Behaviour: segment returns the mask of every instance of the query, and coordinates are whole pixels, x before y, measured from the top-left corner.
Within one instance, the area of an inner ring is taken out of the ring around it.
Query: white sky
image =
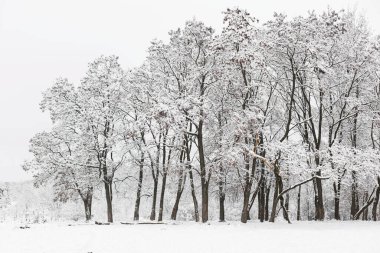
[[[49,117],[40,111],[39,106],[42,92],[50,86],[58,76],[67,77],[72,82],[78,82],[85,72],[88,62],[101,55],[115,54],[119,56],[121,64],[126,68],[139,65],[144,59],[149,42],[154,38],[167,39],[168,30],[182,26],[186,20],[195,17],[219,30],[222,24],[222,11],[229,7],[238,6],[247,10],[262,22],[270,19],[274,11],[286,13],[290,16],[305,14],[312,9],[319,11],[324,10],[329,6],[335,9],[354,8],[365,15],[374,32],[380,33],[380,0],[363,0],[359,1],[343,0],[246,0],[237,1],[221,0],[208,1],[204,0],[158,0],[154,1],[140,0],[110,0],[106,1],[86,0],[0,0],[0,181],[18,181],[32,178],[20,168],[23,161],[32,157],[28,152],[29,140],[37,131],[48,130],[50,126]]]

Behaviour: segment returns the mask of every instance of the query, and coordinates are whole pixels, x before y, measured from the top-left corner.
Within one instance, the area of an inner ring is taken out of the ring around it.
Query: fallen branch
[[[329,179],[329,177],[326,177],[314,176],[310,178],[296,184],[284,190],[280,193],[278,195],[274,201],[274,205],[273,206],[274,210],[275,210],[279,201],[280,201],[281,207],[284,211],[284,213],[285,219],[289,222],[287,223],[291,223],[286,209],[285,208],[283,202],[283,195],[290,191],[291,190],[296,188],[317,178],[322,179],[320,180]],[[272,222],[274,222],[275,218],[275,212],[272,211],[272,213],[269,221]]]
[[[68,224],[68,226],[83,226],[94,225],[96,224],[88,223],[80,223],[78,224]]]
[[[375,191],[378,187],[375,187],[372,192],[367,201],[364,205],[354,216],[354,220],[358,220],[363,211],[367,209],[372,203],[374,201],[374,197],[372,197]]]
[[[167,225],[166,223],[160,222],[136,222],[138,223],[132,222],[120,222],[121,224],[126,225],[151,225],[149,224],[155,225],[159,224],[163,225]]]
[[[106,222],[101,222],[95,221],[95,224],[98,225],[109,225],[112,223]]]
[[[298,187],[317,178],[322,180],[329,179],[329,177],[322,177],[318,176],[314,176],[312,177],[294,185],[282,191],[278,196],[279,197],[283,195],[289,191]]]

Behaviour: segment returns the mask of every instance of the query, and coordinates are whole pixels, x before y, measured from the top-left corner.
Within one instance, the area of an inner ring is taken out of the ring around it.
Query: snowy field
[[[223,223],[200,224],[190,223],[161,225],[122,225],[116,224],[108,226],[88,225],[81,225],[69,226],[65,224],[53,224],[33,225],[28,229],[21,229],[17,226],[8,224],[0,224],[0,253],[52,253],[56,252],[73,253],[100,253],[129,252],[182,253],[186,252],[207,253],[215,252],[222,253],[254,252],[258,253],[285,252],[317,252],[321,253],[336,252],[379,252],[380,244],[380,222],[301,222],[290,225],[283,223],[268,224],[250,223],[245,225],[237,223]]]

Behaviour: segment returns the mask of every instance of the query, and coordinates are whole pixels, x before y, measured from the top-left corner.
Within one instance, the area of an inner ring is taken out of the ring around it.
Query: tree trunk
[[[289,196],[288,192],[285,196],[285,203],[284,205],[286,212],[283,212],[284,216],[284,217],[286,220],[288,216],[289,206]]]
[[[92,205],[93,189],[91,186],[87,191],[86,196],[82,195],[82,194],[80,191],[79,193],[81,197],[84,204],[85,214],[85,216],[86,222],[90,220],[91,220],[92,216]]]
[[[372,209],[372,220],[375,221],[377,220],[377,208],[379,200],[380,192],[380,177],[377,177],[378,185],[378,187],[377,187],[374,201]]]
[[[92,217],[92,197],[85,202],[84,203],[85,211],[85,215],[86,221],[90,221]]]
[[[334,195],[334,219],[339,220],[340,220],[340,209],[339,211],[340,203],[340,194],[338,190],[338,188],[336,184],[336,182],[333,183]]]
[[[185,135],[186,147],[186,152],[187,166],[187,170],[189,174],[190,183],[192,199],[193,199],[194,209],[194,213],[195,221],[198,222],[199,222],[199,209],[195,191],[194,180],[192,171],[192,167],[190,163],[191,161],[191,157],[190,155],[192,147],[191,143],[189,140],[187,135]],[[190,124],[190,132],[192,129],[192,124]]]
[[[279,173],[280,173],[279,169],[278,160],[276,160],[274,164],[274,172],[276,180],[276,188],[275,195],[273,201],[272,209],[271,214],[269,221],[269,222],[273,222],[275,221],[276,211],[278,202],[279,200],[282,207],[283,208],[285,208],[284,205],[284,201],[283,196],[279,193],[282,193],[283,189],[283,183],[282,178]],[[284,217],[289,221],[287,214],[287,210],[285,209],[284,212]]]
[[[159,209],[159,214],[158,221],[162,221],[163,217],[163,212],[164,198],[165,194],[166,184],[167,173],[165,172],[163,175],[162,181],[162,185],[160,198]]]
[[[104,180],[104,184],[106,197],[107,209],[107,214],[108,222],[112,223],[113,221],[112,201],[112,182],[110,182],[106,180]]]
[[[279,186],[277,177],[276,175],[275,186],[275,190],[273,196],[272,208],[271,213],[269,220],[269,222],[274,222],[275,218],[276,211],[277,205],[277,199],[276,201],[279,191]]]
[[[156,206],[157,198],[158,182],[159,178],[160,162],[161,142],[162,136],[162,132],[160,131],[158,138],[158,142],[156,145],[157,154],[156,152],[155,164],[150,156],[151,162],[151,172],[153,180],[153,194],[151,212],[150,216],[150,220],[152,221],[156,219]]]
[[[367,208],[363,211],[362,220],[364,221],[368,220],[368,208]],[[363,198],[363,204],[365,204],[368,200],[369,196],[368,195],[368,191],[365,191]]]
[[[301,186],[298,187],[297,203],[297,221],[300,221],[301,219]]]
[[[134,212],[134,220],[137,221],[139,220],[139,209],[140,205],[141,193],[143,178],[144,157],[144,154],[142,151],[141,156],[139,163],[140,163],[138,185],[136,195],[135,207]]]
[[[260,185],[261,187],[262,180],[260,181],[259,179],[259,181],[256,188],[251,197],[248,207],[248,220],[250,220],[250,218],[249,213],[252,207],[257,196],[260,189]]]
[[[266,195],[265,202],[265,221],[268,221],[269,219],[269,198],[270,194],[271,184],[269,184],[268,188],[267,186],[265,197]]]
[[[340,204],[341,186],[341,182],[344,175],[345,175],[346,169],[344,169],[343,173],[338,175],[338,180],[336,184],[334,181],[333,185],[334,193],[334,217],[336,220],[340,220]],[[339,171],[338,172],[339,174]]]
[[[189,172],[190,183],[191,189],[191,193],[193,201],[194,207],[194,211],[195,221],[198,222],[199,222],[199,210],[198,203],[195,192],[195,188],[194,183],[192,170],[190,167],[188,174]]]
[[[246,170],[244,182],[243,201],[243,205],[241,217],[241,221],[242,223],[246,223],[249,218],[250,220],[249,213],[249,212],[253,204],[255,198],[259,191],[261,184],[260,184],[262,181],[262,177],[261,177],[255,193],[253,195],[251,201],[250,200],[251,190],[252,184],[252,180],[255,172],[256,160],[255,158],[253,159],[252,164],[251,174],[249,174],[250,167],[248,158],[246,155],[244,158],[246,162],[245,168]]]
[[[153,190],[152,205],[151,209],[150,220],[152,221],[156,219],[156,203],[157,197],[158,181],[158,175],[157,173],[156,178],[153,179]]]
[[[159,209],[159,214],[158,221],[162,221],[163,217],[163,213],[164,199],[166,187],[167,172],[166,157],[166,139],[168,131],[167,130],[163,138],[163,146],[162,151],[163,149],[162,155],[163,159],[162,160],[162,164],[163,174],[162,181],[160,198]]]
[[[306,187],[306,202],[307,216],[307,220],[310,221],[312,220],[312,215],[310,209],[311,209],[310,207],[311,205],[309,200],[310,192],[309,187]]]
[[[175,198],[175,203],[172,210],[171,217],[172,220],[176,220],[179,207],[180,198],[181,198],[183,191],[184,187],[183,189],[182,179],[180,179],[179,180],[177,189],[176,200]],[[182,178],[182,174],[181,177]]]
[[[202,182],[202,222],[204,223],[208,221],[208,182],[206,181],[204,182]]]
[[[359,211],[359,205],[358,186],[356,172],[357,171],[352,171],[352,175],[351,196],[351,219],[356,219],[356,216]],[[355,113],[353,121],[353,125],[351,143],[353,148],[357,148],[357,133],[358,135],[357,123],[359,111],[358,110],[358,106],[355,106],[354,109],[356,113]],[[360,97],[359,96],[359,85],[357,85],[356,88],[356,98]]]
[[[352,173],[352,179],[353,181],[351,187],[351,219],[355,219],[354,218],[356,214],[359,210],[359,202],[358,193],[357,189],[358,189],[356,173],[354,170]]]
[[[258,202],[258,219],[259,217],[260,222],[264,222],[265,216],[265,179],[263,179],[263,182],[260,187]],[[264,177],[263,173],[263,169],[261,173],[261,177],[265,178]]]
[[[181,167],[180,173],[177,186],[177,191],[176,196],[175,203],[172,210],[171,217],[172,220],[176,220],[179,207],[180,198],[181,198],[186,180],[186,175],[184,171],[183,167]],[[184,160],[185,151],[181,151],[180,158],[180,163],[183,164]]]
[[[287,210],[284,204],[284,200],[283,195],[279,194],[278,193],[278,197],[275,198],[273,202],[273,207],[269,221],[270,222],[274,222],[275,220],[276,212],[278,201],[280,201],[281,208],[283,209],[283,215],[286,220],[290,223],[290,221],[288,215]],[[275,165],[275,169],[278,172],[275,172],[277,184],[278,186],[278,191],[279,193],[283,192],[283,183],[282,178],[279,174],[279,170],[280,169],[276,169],[276,167],[278,168],[278,165]]]
[[[243,205],[241,217],[241,221],[242,223],[246,223],[248,219],[249,207],[250,188],[250,185],[246,185],[244,189],[243,196]]]
[[[203,120],[201,119],[198,126],[197,143],[199,159],[200,172],[201,180],[201,185],[202,207],[202,222],[204,223],[208,221],[208,209],[209,193],[208,191],[209,183],[208,179],[210,175],[207,175],[206,168],[205,157],[203,143]]]
[[[220,193],[219,198],[219,220],[220,222],[224,222],[225,220],[225,210],[224,205],[225,197],[225,193]]]
[[[324,220],[325,213],[324,210],[323,195],[322,182],[320,178],[315,178],[316,193],[315,198],[316,196],[315,203],[316,212],[315,219],[318,220]],[[321,176],[321,172],[320,170],[316,172],[316,175],[320,177]]]
[[[219,178],[218,186],[219,190],[219,220],[220,222],[224,222],[225,220],[225,210],[224,203],[225,199],[224,184],[224,176],[220,175],[221,178]],[[222,165],[220,165],[220,172],[222,175],[223,170]]]
[[[243,194],[243,205],[241,217],[241,221],[242,223],[246,223],[249,217],[249,192],[246,187]]]
[[[224,223],[225,219],[225,209],[224,205],[225,197],[225,182],[226,176],[224,170],[223,163],[224,162],[220,161],[219,166],[218,184],[219,206],[219,221]],[[222,113],[220,110],[218,113],[218,122],[219,130],[218,128],[219,135],[218,133],[219,138],[219,142],[218,147],[220,152],[222,152],[223,148],[223,130],[222,125],[223,127]]]
[[[241,217],[241,221],[242,223],[246,223],[249,218],[250,220],[249,213],[249,212],[253,204],[255,198],[259,191],[260,191],[263,179],[264,179],[262,174],[261,176],[257,188],[250,201],[251,190],[255,173],[256,167],[256,160],[255,156],[252,160],[252,165],[250,170],[249,156],[246,154],[244,154],[245,166],[245,170],[243,194],[243,205]],[[256,153],[257,152],[258,142],[256,138],[254,146],[254,153]],[[245,142],[247,144],[249,143],[247,138],[246,137]]]

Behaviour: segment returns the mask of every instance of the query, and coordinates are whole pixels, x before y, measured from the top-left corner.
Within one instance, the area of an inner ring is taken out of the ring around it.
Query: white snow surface
[[[74,253],[101,253],[128,252],[137,253],[142,252],[169,253],[173,252],[180,253],[210,253],[214,252],[223,253],[256,252],[254,253],[291,252],[325,253],[332,252],[337,253],[342,252],[346,253],[355,252],[379,252],[380,222],[359,222],[298,222],[290,225],[282,222],[273,224],[253,222],[246,224],[241,224],[237,222],[198,224],[189,222],[163,225],[150,224],[130,225],[114,224],[107,226],[103,226],[88,224],[77,224],[70,226],[66,223],[28,225],[30,229],[22,229],[13,224],[0,224],[0,253],[53,253],[57,252]]]

